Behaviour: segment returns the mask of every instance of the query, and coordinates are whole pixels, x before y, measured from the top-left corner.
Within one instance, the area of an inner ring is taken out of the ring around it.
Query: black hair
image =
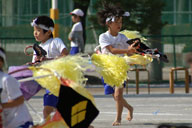
[[[109,17],[113,17],[114,16],[118,18],[122,17],[125,12],[124,10],[119,7],[115,6],[114,5],[110,3],[110,4],[105,3],[103,4],[104,8],[97,13],[99,19],[98,20],[101,25],[104,26],[106,25],[106,19]]]
[[[4,53],[5,54],[6,54],[5,50],[1,47],[0,46],[0,51]],[[2,58],[0,55],[0,61],[4,62],[3,56]]]
[[[38,16],[35,21],[35,22],[38,26],[40,24],[44,25],[49,28],[49,27],[53,27],[54,29],[54,23],[52,19],[50,17],[46,16]],[[44,30],[43,28],[43,32],[45,33],[49,30]],[[53,37],[53,34],[51,33],[50,37]]]

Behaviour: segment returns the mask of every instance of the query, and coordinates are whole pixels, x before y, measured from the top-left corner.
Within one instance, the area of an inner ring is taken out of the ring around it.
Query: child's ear
[[[49,36],[52,34],[51,30],[48,30],[47,32]]]

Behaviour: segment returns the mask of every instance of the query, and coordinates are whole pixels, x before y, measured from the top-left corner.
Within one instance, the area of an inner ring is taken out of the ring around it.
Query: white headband
[[[35,22],[36,22],[37,18],[32,21],[34,22],[31,22],[31,25],[32,27],[37,26],[40,28],[48,31],[49,30],[51,30],[52,33],[54,29],[53,27],[49,27],[49,28],[42,24],[37,25]]]
[[[106,22],[112,21],[113,23],[115,20],[115,16],[111,16],[107,18],[106,17]],[[129,12],[125,12],[122,16],[128,16],[126,17],[130,16],[130,13]]]

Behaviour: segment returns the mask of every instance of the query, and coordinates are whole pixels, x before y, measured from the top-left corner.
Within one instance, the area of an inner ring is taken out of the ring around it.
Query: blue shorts
[[[16,128],[31,128],[32,125],[33,127],[33,122],[29,121],[25,123],[26,124],[21,125],[18,127]]]
[[[114,87],[111,86],[105,83],[103,77],[101,79],[102,83],[104,86],[104,91],[105,95],[112,94],[114,93]],[[123,85],[124,85],[125,88],[126,84],[125,81]]]
[[[50,94],[50,92],[46,91],[46,94],[44,94],[44,106],[49,106],[57,108],[56,107],[56,106],[58,102],[58,97],[54,96],[56,95]]]
[[[70,54],[71,55],[73,55],[79,53],[79,47],[71,47]]]

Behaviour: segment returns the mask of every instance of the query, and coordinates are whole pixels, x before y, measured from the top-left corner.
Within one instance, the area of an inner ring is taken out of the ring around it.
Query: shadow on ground
[[[161,124],[156,128],[192,128],[191,126],[192,124],[187,123],[183,124],[177,124],[173,123],[175,124]]]

